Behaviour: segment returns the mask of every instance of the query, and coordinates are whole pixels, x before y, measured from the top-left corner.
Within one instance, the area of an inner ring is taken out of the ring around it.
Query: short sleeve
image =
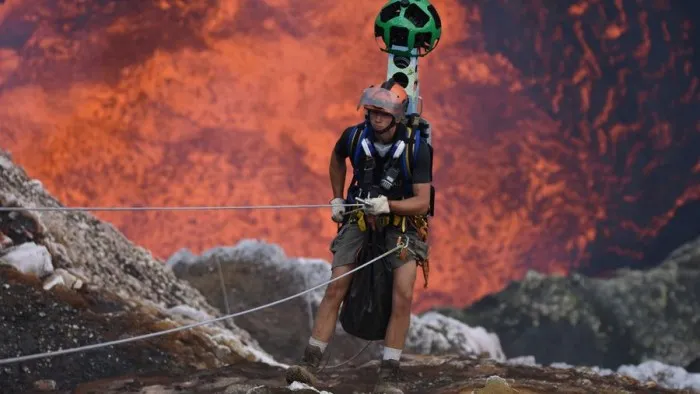
[[[349,143],[348,141],[351,133],[355,126],[346,128],[342,134],[337,141],[334,148],[334,152],[337,156],[341,160],[349,157],[348,147]]]

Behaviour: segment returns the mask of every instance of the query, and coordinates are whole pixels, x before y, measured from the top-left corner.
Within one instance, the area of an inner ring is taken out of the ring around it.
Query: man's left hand
[[[372,215],[389,214],[390,212],[389,202],[386,196],[380,196],[375,198],[365,199],[365,200],[357,198],[357,200],[365,204],[366,205],[365,209],[368,214]]]

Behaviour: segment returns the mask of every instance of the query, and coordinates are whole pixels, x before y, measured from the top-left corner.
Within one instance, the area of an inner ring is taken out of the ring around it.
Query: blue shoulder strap
[[[352,152],[352,162],[355,167],[359,161],[360,157],[363,153],[362,142],[367,137],[369,128],[365,126],[355,146],[354,152]],[[374,147],[372,143],[368,146],[374,155]]]
[[[419,148],[421,143],[422,138],[421,137],[421,132],[419,129],[415,134],[415,141],[413,151],[413,160],[412,164],[413,164],[417,161],[418,157]]]

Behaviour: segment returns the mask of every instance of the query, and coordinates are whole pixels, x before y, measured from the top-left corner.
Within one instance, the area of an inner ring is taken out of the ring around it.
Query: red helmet
[[[357,107],[358,109],[362,107],[367,110],[380,111],[392,115],[397,123],[404,118],[407,110],[409,98],[407,93],[403,87],[392,79],[390,79],[378,86],[372,85],[364,90]]]

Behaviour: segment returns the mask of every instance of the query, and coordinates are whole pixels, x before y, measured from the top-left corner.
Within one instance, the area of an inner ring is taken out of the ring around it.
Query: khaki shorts
[[[361,231],[356,222],[347,222],[340,230],[336,236],[331,242],[330,249],[333,254],[332,268],[349,264],[356,263],[356,257],[365,239],[366,232]],[[399,256],[400,250],[393,253],[386,257],[387,261],[391,265],[392,269],[396,269],[412,259],[421,262],[426,261],[428,257],[428,245],[420,237],[416,230],[411,228],[407,229],[406,233],[402,234],[400,229],[390,225],[385,228],[385,246],[387,251],[393,248],[397,245],[399,237],[403,235],[409,240],[407,260],[402,260]],[[367,262],[363,261],[360,264]]]

